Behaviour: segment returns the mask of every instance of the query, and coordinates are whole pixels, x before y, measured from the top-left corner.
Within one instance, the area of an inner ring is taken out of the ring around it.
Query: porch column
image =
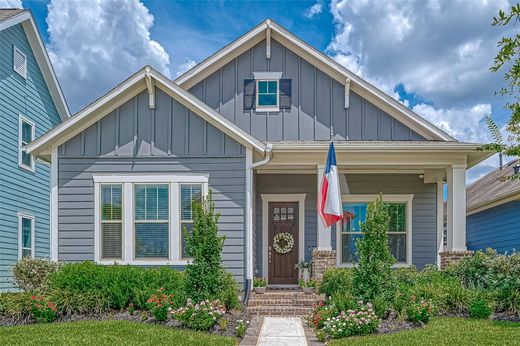
[[[317,230],[318,234],[317,239],[317,250],[324,251],[328,251],[332,250],[331,235],[331,227],[325,228],[317,211]],[[324,165],[318,165],[317,170],[318,168],[317,177],[317,200],[320,193],[321,193],[320,189],[323,176]]]

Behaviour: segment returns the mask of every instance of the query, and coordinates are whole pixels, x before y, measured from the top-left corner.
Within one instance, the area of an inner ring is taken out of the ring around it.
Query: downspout
[[[272,144],[267,144],[264,159],[252,164],[252,152],[248,153],[251,157],[248,161],[246,172],[246,179],[251,188],[248,186],[247,190],[249,195],[247,208],[247,212],[248,224],[246,237],[248,246],[247,247],[247,256],[248,260],[247,269],[247,274],[244,297],[243,298],[243,303],[247,305],[250,297],[250,292],[253,288],[252,277],[253,279],[253,267],[252,244],[253,240],[252,227],[252,200],[253,196],[252,192],[253,174],[255,168],[268,163],[272,157]]]

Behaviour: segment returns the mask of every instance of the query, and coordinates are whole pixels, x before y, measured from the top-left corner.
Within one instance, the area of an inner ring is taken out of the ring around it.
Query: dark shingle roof
[[[9,18],[25,11],[24,9],[0,9],[0,22],[1,22]]]
[[[514,166],[520,163],[520,159],[516,159],[505,165],[502,169],[498,168],[487,175],[478,180],[467,188],[467,208],[470,209],[479,205],[485,204],[492,201],[497,200],[503,197],[509,196],[515,193],[520,193],[520,180],[505,180],[505,178],[512,175],[514,170]]]

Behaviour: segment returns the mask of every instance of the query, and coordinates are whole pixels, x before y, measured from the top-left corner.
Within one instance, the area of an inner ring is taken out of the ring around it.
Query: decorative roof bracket
[[[349,78],[347,78],[345,82],[345,103],[344,105],[345,109],[349,108],[349,104],[350,86],[350,82],[351,82]]]
[[[155,110],[155,89],[154,80],[152,76],[151,75],[151,69],[148,65],[145,69],[145,80],[148,92],[149,98],[149,108],[153,110],[154,108]]]
[[[266,58],[268,61],[271,57],[271,21],[267,19],[266,24]]]

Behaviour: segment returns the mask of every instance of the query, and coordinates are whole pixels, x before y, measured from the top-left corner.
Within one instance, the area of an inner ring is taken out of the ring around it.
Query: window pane
[[[342,234],[341,238],[342,244],[341,243],[342,248],[341,255],[342,253],[341,259],[342,263],[346,263],[353,262],[357,261],[356,246],[356,239],[364,237],[362,234]]]
[[[189,257],[186,252],[186,248],[185,231],[186,230],[190,233],[192,232],[193,228],[193,223],[182,223],[181,226],[181,254],[182,258],[187,258]]]
[[[277,82],[275,81],[269,81],[268,84],[268,93],[272,93],[276,94],[277,92]]]
[[[109,258],[122,259],[122,223],[102,223],[102,258]]]
[[[29,154],[24,150],[22,150],[22,164],[26,166],[32,166],[32,158],[30,154]]]
[[[402,203],[397,204],[397,203],[388,204],[388,208],[390,217],[390,227],[389,231],[394,232],[405,232],[406,230],[405,217],[405,213],[406,205]]]
[[[29,124],[23,121],[22,122],[22,142],[25,144],[27,144],[31,142],[32,140],[32,126]]]
[[[26,218],[22,218],[22,226],[21,224],[22,232],[22,248],[32,248],[32,219]]]
[[[258,92],[261,93],[267,93],[268,87],[268,83],[265,81],[259,81],[258,84]]]
[[[168,220],[168,184],[154,185],[140,185],[135,185],[134,196],[135,194],[135,220]]]
[[[199,204],[202,200],[202,184],[181,184],[181,220],[193,220],[192,209],[193,203],[198,202]]]
[[[258,104],[261,106],[276,106],[277,104],[277,95],[275,94],[261,94],[260,96],[259,94]]]
[[[22,257],[32,257],[32,250],[30,249],[22,249]]]
[[[368,203],[343,203],[343,232],[361,232],[360,222],[364,222],[366,219],[366,215],[367,211]]]
[[[102,208],[101,212],[102,216],[102,220],[122,220],[122,185],[102,185],[101,188]]]
[[[397,262],[406,262],[406,234],[391,234],[387,235],[389,236],[388,242],[391,254],[396,258]]]
[[[135,223],[135,258],[168,258],[169,252],[169,246],[168,235],[169,223]]]

